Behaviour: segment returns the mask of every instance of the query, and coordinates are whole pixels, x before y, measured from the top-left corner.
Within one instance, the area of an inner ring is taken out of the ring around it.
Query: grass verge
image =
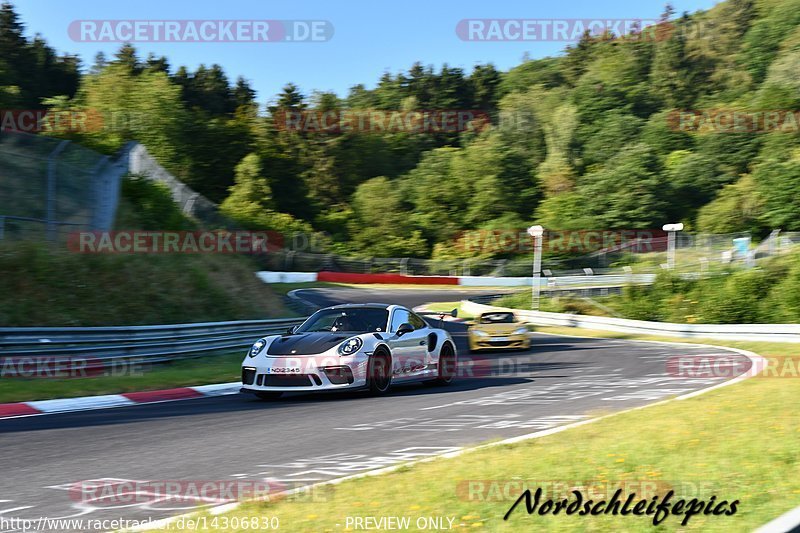
[[[15,243],[0,245],[0,300],[8,304],[0,307],[0,327],[88,326],[158,324],[264,318],[287,316],[282,300],[254,275],[255,266],[249,258],[217,254],[82,254],[31,243]]]
[[[134,367],[129,368],[133,375],[102,376],[67,379],[36,379],[6,378],[0,379],[0,403],[18,402],[59,398],[71,398],[85,396],[166,389],[171,388],[238,381],[241,376],[241,362],[244,357],[244,349],[240,352],[178,361],[145,369],[140,372]]]
[[[800,413],[796,407],[797,383],[790,379],[757,377],[686,400],[670,402],[620,414],[539,439],[482,449],[453,459],[439,459],[402,468],[392,473],[344,482],[325,492],[325,498],[298,498],[246,504],[221,517],[229,522],[247,517],[278,517],[282,528],[294,531],[335,531],[353,529],[353,517],[411,517],[411,530],[419,530],[416,519],[434,516],[453,520],[452,528],[496,531],[539,530],[568,531],[652,531],[651,516],[551,516],[527,515],[522,504],[506,522],[502,518],[520,492],[512,491],[507,499],[500,493],[477,492],[472,499],[467,489],[469,480],[497,481],[502,489],[504,481],[527,481],[531,487],[551,481],[601,483],[631,482],[638,486],[644,479],[683,489],[682,497],[741,501],[734,516],[695,515],[684,527],[679,516],[669,516],[658,530],[749,531],[800,504],[800,457],[796,444],[800,438]],[[754,351],[767,357],[794,355],[798,348],[782,343],[729,342],[730,346]],[[676,340],[580,330],[580,336],[606,336],[636,340]],[[564,333],[564,328],[541,328],[549,333]],[[227,527],[218,531],[247,531],[245,527]],[[719,345],[720,341],[691,341]]]

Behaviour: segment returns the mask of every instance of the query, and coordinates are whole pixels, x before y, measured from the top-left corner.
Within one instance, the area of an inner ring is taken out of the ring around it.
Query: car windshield
[[[480,323],[483,324],[514,323],[516,321],[513,313],[507,313],[488,313],[481,315],[480,319]]]
[[[365,307],[361,308],[351,308],[323,309],[314,314],[299,327],[297,332],[381,332],[386,331],[388,319],[388,310],[381,308],[374,308]]]

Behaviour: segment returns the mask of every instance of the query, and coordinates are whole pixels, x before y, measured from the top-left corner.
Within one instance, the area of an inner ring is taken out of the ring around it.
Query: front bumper
[[[526,349],[530,348],[530,339],[528,334],[516,334],[501,336],[479,336],[471,332],[468,336],[470,349],[474,351],[482,350],[509,349]]]
[[[366,386],[366,372],[368,357],[362,353],[347,357],[315,356],[285,357],[275,357],[259,356],[244,361],[242,367],[242,391],[251,393],[262,392],[302,392],[324,390],[335,390],[361,388]]]

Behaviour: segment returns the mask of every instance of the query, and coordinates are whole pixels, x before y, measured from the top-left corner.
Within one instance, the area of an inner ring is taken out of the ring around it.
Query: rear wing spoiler
[[[456,318],[458,313],[458,309],[456,308],[448,312],[419,312],[416,314],[423,316],[435,316],[439,317],[440,322],[440,326],[443,325],[444,319],[448,316]]]

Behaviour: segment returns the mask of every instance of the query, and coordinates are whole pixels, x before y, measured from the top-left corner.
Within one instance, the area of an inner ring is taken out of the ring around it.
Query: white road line
[[[19,506],[21,507],[17,507],[8,509],[0,510],[0,515],[12,512],[17,511],[28,509],[33,507],[35,506]]]

